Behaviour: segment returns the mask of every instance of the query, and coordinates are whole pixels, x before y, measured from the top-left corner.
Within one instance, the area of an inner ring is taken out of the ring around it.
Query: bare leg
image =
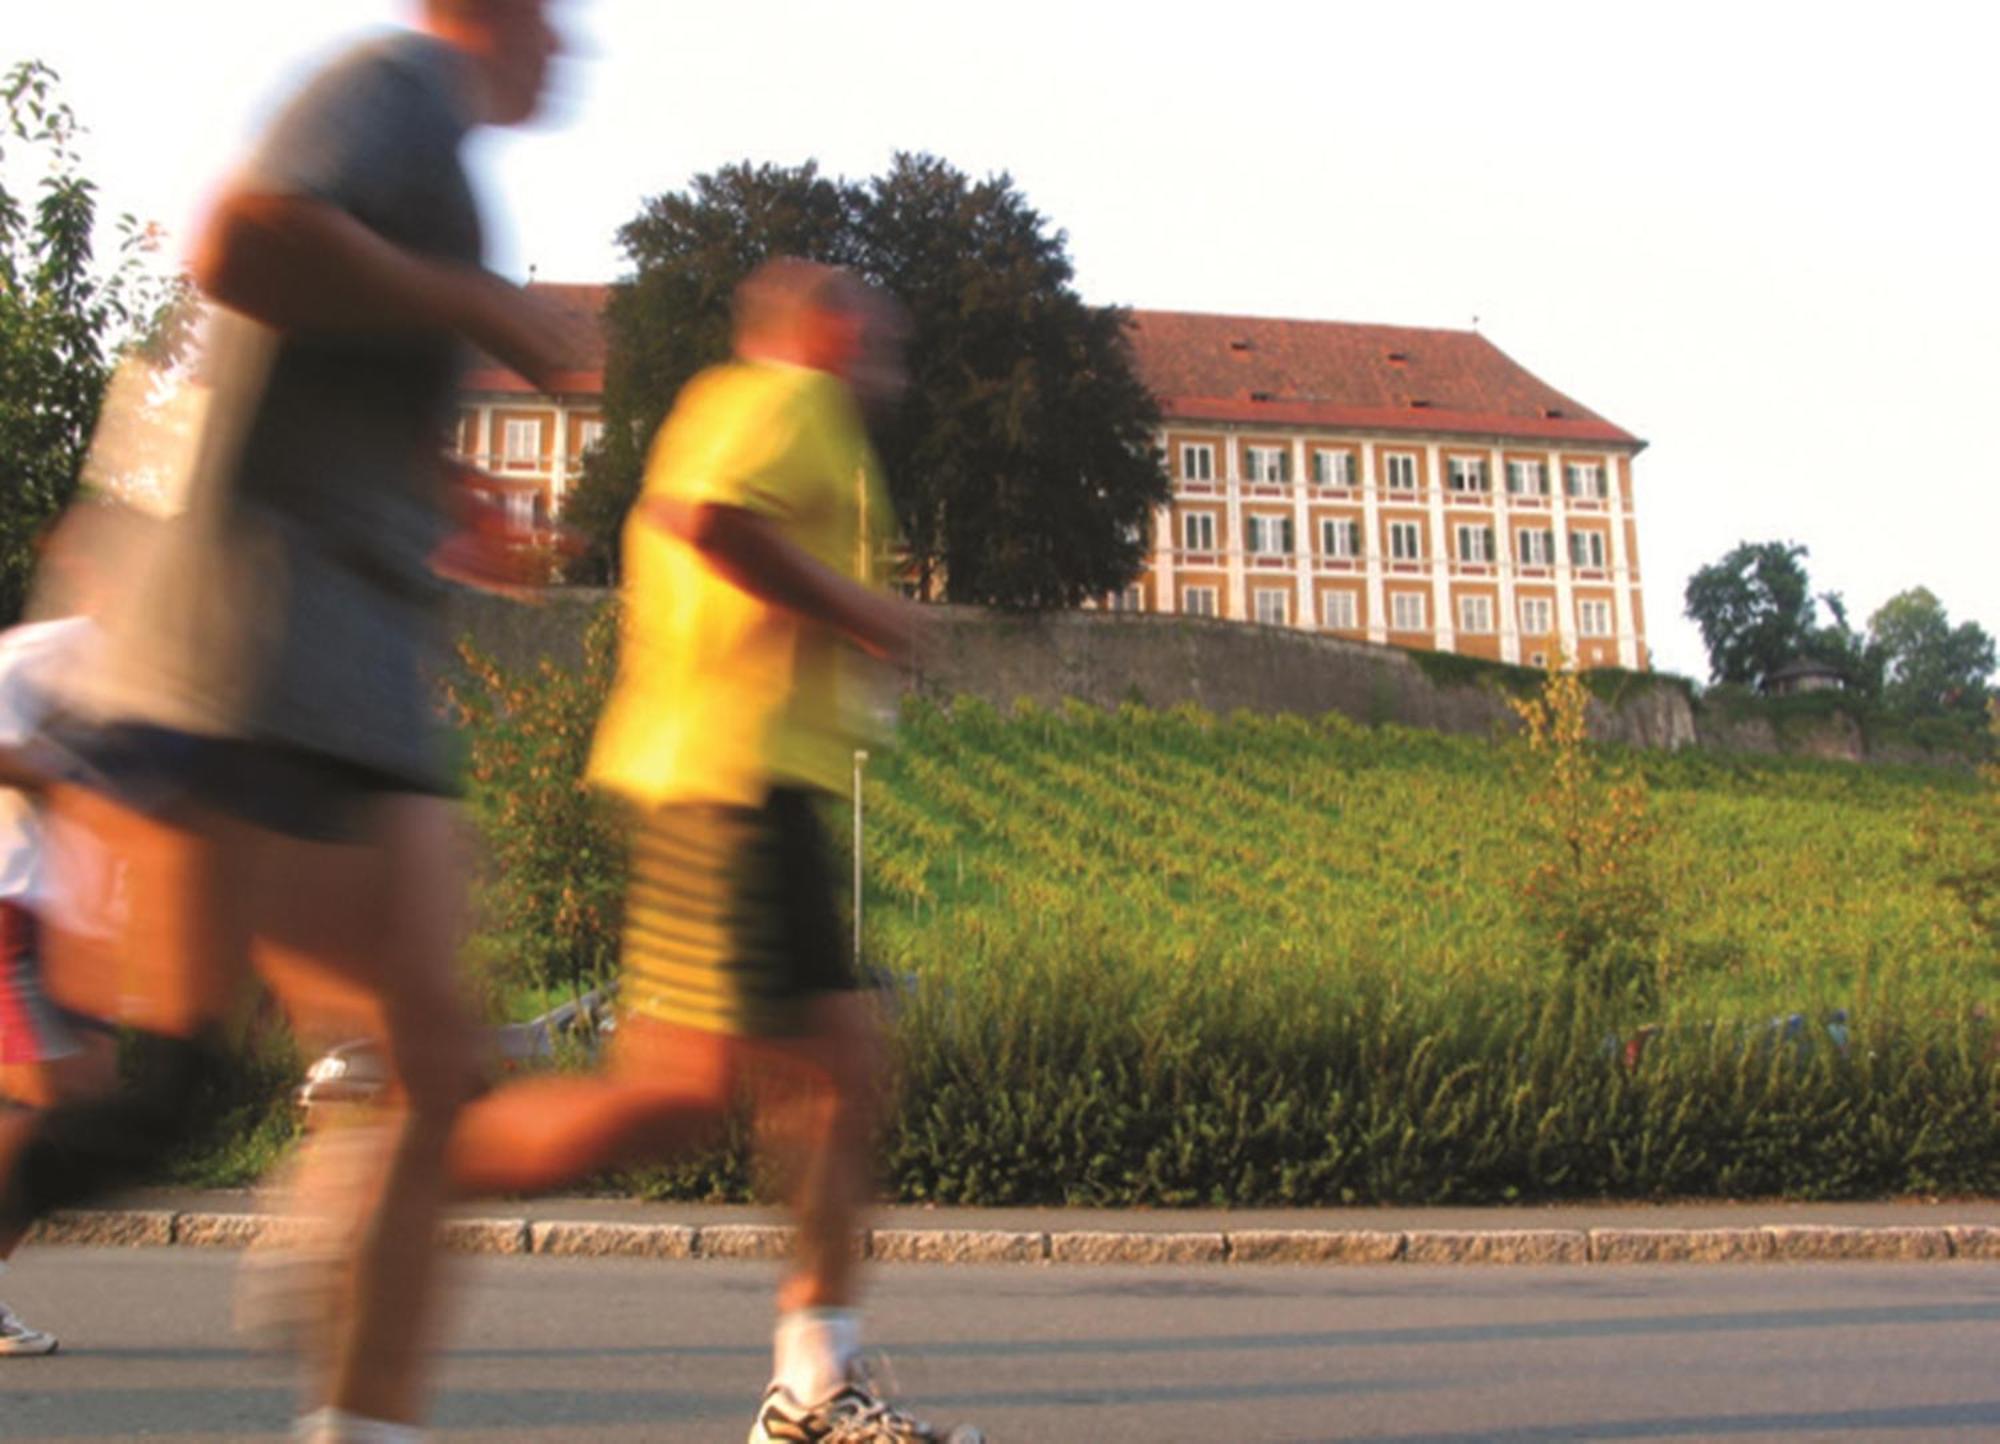
[[[325,1202],[343,1217],[339,1235],[352,1239],[350,1298],[334,1323],[324,1386],[326,1403],[350,1413],[385,1420],[412,1421],[421,1413],[423,1357],[434,1325],[438,1267],[434,1237],[446,1196],[444,1157],[454,1118],[477,1081],[472,1021],[455,984],[454,961],[462,913],[459,857],[450,805],[440,798],[394,794],[377,800],[367,847],[331,847],[256,834],[259,962],[274,974],[306,1033],[328,1033],[327,1015],[353,1016],[358,995],[378,1021],[398,1083],[399,1100],[372,1135],[375,1142],[342,1181],[341,1197]]]
[[[808,1308],[852,1307],[858,1294],[855,1237],[874,1189],[873,1146],[884,1098],[883,1052],[873,999],[861,992],[828,994],[814,1001],[813,1031],[805,1041],[773,1040],[757,1043],[760,1059],[769,1057],[768,1078],[760,1103],[788,1173],[788,1192],[798,1228],[798,1252],[793,1270],[780,1286],[777,1303],[781,1313]]]

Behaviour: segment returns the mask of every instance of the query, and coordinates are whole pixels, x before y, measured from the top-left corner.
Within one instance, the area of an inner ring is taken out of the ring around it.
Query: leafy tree
[[[608,311],[607,436],[572,504],[571,520],[593,538],[598,559],[606,558],[637,484],[645,446],[679,386],[700,367],[727,354],[727,299],[737,281],[766,256],[789,253],[848,265],[893,292],[911,312],[911,394],[877,434],[917,581],[953,600],[1022,607],[1066,606],[1129,582],[1142,560],[1144,523],[1168,490],[1153,444],[1155,406],[1133,371],[1122,311],[1087,306],[1074,292],[1064,236],[1028,205],[1004,174],[978,183],[935,157],[899,155],[887,173],[860,185],[824,178],[816,169],[734,166],[696,180],[688,192],[656,198],[619,234],[636,274],[615,290]]]
[[[1809,653],[1815,630],[1815,607],[1803,561],[1808,549],[1790,542],[1741,543],[1722,559],[1696,572],[1685,589],[1685,614],[1699,626],[1709,655],[1712,682],[1754,686],[1779,668]]]
[[[98,188],[82,174],[75,143],[81,127],[71,109],[57,98],[55,73],[37,61],[19,63],[0,82],[0,625],[16,619],[24,602],[37,536],[73,495],[118,347],[125,339],[152,334],[181,289],[149,263],[161,240],[157,229],[121,215],[110,266],[93,265]],[[37,177],[32,202],[9,189],[8,176],[24,156]]]
[[[1868,648],[1882,678],[1882,699],[1890,707],[1917,716],[1961,711],[1977,714],[1987,705],[1987,681],[1996,666],[1995,640],[1973,621],[1952,626],[1942,604],[1928,589],[1916,586],[1891,598],[1870,617]]]
[[[769,256],[786,254],[851,265],[858,192],[844,182],[824,178],[810,161],[801,167],[733,165],[695,179],[688,191],[653,198],[619,231],[619,242],[636,269],[632,277],[613,286],[604,316],[609,341],[605,382],[605,431],[565,509],[564,520],[584,535],[590,547],[581,564],[586,577],[604,580],[615,573],[618,534],[638,487],[648,446],[679,390],[696,372],[727,357],[730,350],[729,300],[737,284]]]

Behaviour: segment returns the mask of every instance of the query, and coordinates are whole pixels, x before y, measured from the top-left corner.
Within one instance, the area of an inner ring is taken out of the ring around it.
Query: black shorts
[[[633,834],[623,951],[624,1003],[642,1015],[722,1034],[789,1037],[806,1029],[805,1004],[816,995],[859,987],[837,909],[829,854],[811,791],[777,787],[760,808],[677,804],[642,816]]]
[[[362,838],[368,804],[385,794],[439,794],[437,786],[291,745],[205,736],[147,724],[119,723],[82,727],[63,722],[52,730],[57,742],[80,763],[73,781],[105,791],[135,810],[157,814],[189,801],[275,832],[311,841],[350,842]]]

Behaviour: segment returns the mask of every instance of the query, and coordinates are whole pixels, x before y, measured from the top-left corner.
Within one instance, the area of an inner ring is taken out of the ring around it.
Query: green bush
[[[488,989],[503,999],[526,992],[568,992],[606,973],[615,961],[624,890],[624,844],[610,807],[582,784],[590,743],[615,667],[617,607],[605,605],[586,630],[583,665],[574,671],[545,660],[529,672],[510,672],[466,642],[460,644],[461,672],[448,683],[448,701],[462,732],[467,795],[484,844],[473,896],[479,924],[472,947]]]

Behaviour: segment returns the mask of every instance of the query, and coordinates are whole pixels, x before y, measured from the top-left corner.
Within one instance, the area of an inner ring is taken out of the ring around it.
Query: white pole
[[[853,925],[853,962],[858,977],[862,966],[862,894],[863,872],[863,774],[868,755],[867,751],[856,749],[853,758],[853,891],[852,903]]]

